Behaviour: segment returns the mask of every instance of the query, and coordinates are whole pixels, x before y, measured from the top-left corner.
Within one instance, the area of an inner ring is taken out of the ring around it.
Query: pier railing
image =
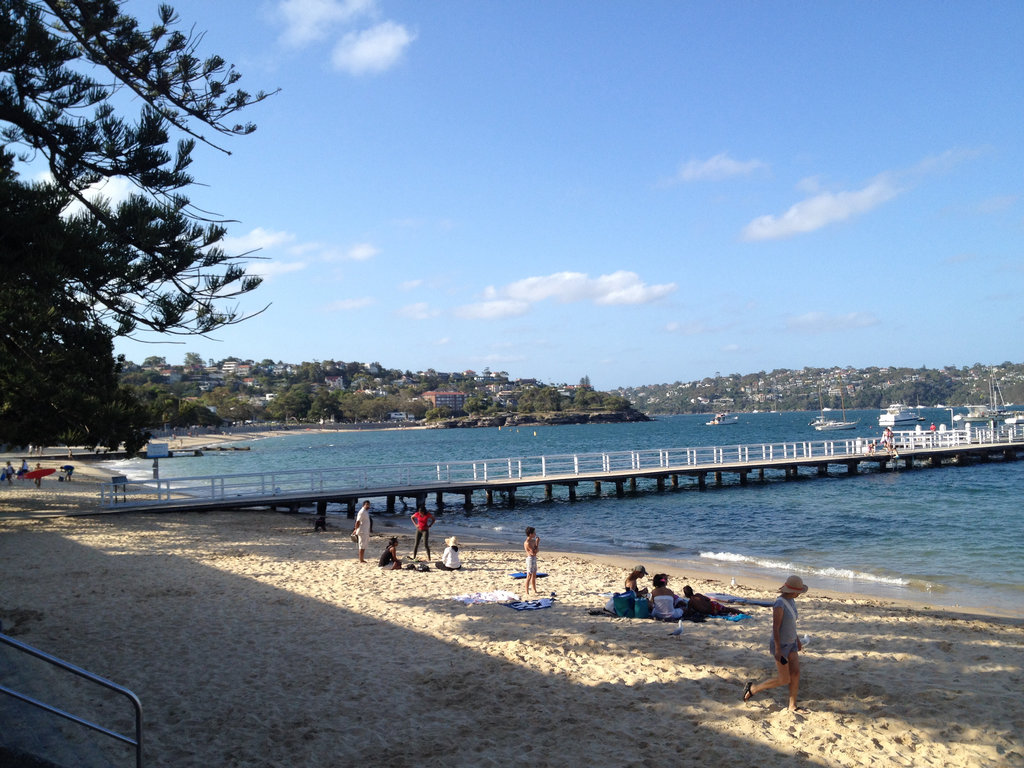
[[[101,507],[115,507],[119,493],[123,501],[136,505],[155,504],[183,498],[223,501],[337,493],[384,491],[400,494],[403,488],[447,488],[503,481],[538,481],[571,478],[608,478],[618,473],[629,474],[697,470],[791,461],[852,458],[883,451],[876,438],[850,437],[834,439],[663,449],[652,449],[455,461],[372,465],[169,478],[125,483],[123,478],[101,485]],[[897,450],[952,448],[980,442],[1024,442],[1024,428],[1007,429],[967,429],[931,431],[902,431],[895,433]]]

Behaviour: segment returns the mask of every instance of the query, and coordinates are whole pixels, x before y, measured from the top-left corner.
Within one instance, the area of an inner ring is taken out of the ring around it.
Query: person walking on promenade
[[[429,530],[436,520],[435,516],[429,513],[421,503],[417,508],[416,512],[410,517],[416,528],[416,538],[413,552],[412,559],[416,560],[418,549],[422,541],[426,551],[428,562],[431,558],[429,539]]]
[[[773,620],[772,635],[769,648],[775,662],[777,672],[776,677],[758,684],[748,680],[743,693],[743,701],[748,701],[758,692],[780,686],[788,685],[789,693],[789,711],[803,714],[806,710],[797,706],[800,673],[799,652],[803,647],[797,632],[797,610],[795,606],[795,598],[805,593],[808,588],[799,576],[791,575],[779,590],[780,595],[773,606]]]
[[[372,524],[369,511],[370,509],[370,501],[364,501],[356,516],[355,526],[351,532],[357,536],[358,556],[358,561],[362,563],[366,562],[365,557],[365,551],[369,542]]]
[[[526,538],[524,542],[524,549],[526,553],[526,595],[530,595],[531,585],[535,594],[539,594],[536,583],[537,577],[537,557],[539,550],[539,540],[534,527],[527,527],[525,530]]]

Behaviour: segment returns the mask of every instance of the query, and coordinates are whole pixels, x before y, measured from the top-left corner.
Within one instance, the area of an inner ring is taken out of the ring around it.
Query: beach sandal
[[[752,689],[753,681],[748,681],[744,689],[743,696],[743,701],[745,702],[750,700],[754,694],[753,695]]]

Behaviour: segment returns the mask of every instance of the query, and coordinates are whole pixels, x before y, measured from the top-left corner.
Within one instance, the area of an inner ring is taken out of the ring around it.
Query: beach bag
[[[650,604],[648,598],[637,598],[634,602],[634,607],[633,618],[644,619],[650,618]]]
[[[359,538],[357,533],[354,532],[350,534],[350,538],[353,543],[357,543],[359,539]]]
[[[634,613],[635,594],[629,590],[623,593],[613,595],[613,605],[616,616],[621,617],[632,617]]]

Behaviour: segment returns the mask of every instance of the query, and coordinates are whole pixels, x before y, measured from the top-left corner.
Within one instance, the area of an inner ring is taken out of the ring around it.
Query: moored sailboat
[[[816,430],[821,431],[835,431],[855,429],[859,421],[850,421],[846,420],[845,401],[842,384],[840,388],[842,411],[842,420],[826,419],[822,399],[820,383],[818,388],[820,416],[808,424]]]

